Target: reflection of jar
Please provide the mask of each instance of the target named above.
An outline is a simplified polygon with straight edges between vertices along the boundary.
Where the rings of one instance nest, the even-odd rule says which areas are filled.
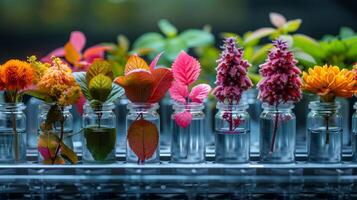
[[[114,103],[105,103],[99,107],[93,108],[88,103],[84,105],[83,125],[84,127],[83,143],[82,159],[84,163],[112,163],[116,161],[115,155],[116,149],[116,119],[115,115],[113,111],[114,107]]]
[[[26,162],[26,117],[24,113],[26,106],[22,103],[1,103],[0,106],[0,163],[21,163]]]
[[[60,108],[64,118],[63,124],[57,121],[48,129],[50,130],[43,131],[45,126],[44,125],[47,119],[49,119],[47,115],[50,109],[56,105],[54,104],[42,104],[39,106],[40,112],[38,122],[38,129],[39,135],[38,148],[39,152],[38,161],[46,164],[50,164],[54,163],[49,159],[56,157],[57,160],[58,157],[62,158],[60,153],[62,149],[55,150],[51,153],[47,147],[51,148],[54,144],[54,150],[58,145],[58,139],[60,139],[62,134],[62,142],[70,149],[74,152],[73,137],[73,118],[70,112],[71,106],[62,107]],[[56,160],[56,165],[62,163],[62,162]],[[48,143],[49,140],[53,141],[53,143]],[[69,164],[69,161],[64,163]],[[53,139],[56,138],[57,142]],[[60,133],[63,131],[63,134]]]
[[[172,116],[172,120],[174,120],[175,115],[185,112],[191,113],[192,119],[188,127],[184,128],[180,126],[174,121],[173,124],[172,134],[171,151],[171,161],[178,163],[200,163],[205,161],[205,133],[204,118],[205,116],[203,112],[204,107],[203,104],[191,103],[187,104],[177,104],[173,105],[174,113]]]
[[[248,104],[245,103],[229,105],[221,103],[218,103],[217,106],[218,111],[215,118],[216,140],[216,148],[215,152],[216,158],[216,162],[223,163],[244,163],[249,162],[250,144],[250,119],[249,115],[246,111],[248,108]]]
[[[295,149],[296,127],[296,119],[292,109],[294,106],[290,103],[273,106],[263,102],[262,108],[264,109],[260,116],[260,159],[262,162],[277,163],[290,163],[295,161]]]
[[[317,101],[309,103],[309,107],[311,110],[307,118],[308,136],[307,134],[308,142],[308,161],[311,162],[332,163],[336,163],[341,161],[342,157],[342,116],[340,112],[340,107],[341,107],[339,102],[327,102],[325,103]]]
[[[133,162],[141,164],[146,163],[158,163],[160,160],[159,142],[160,128],[160,118],[157,110],[159,107],[157,103],[152,104],[148,103],[129,103],[127,107],[129,111],[126,118],[127,141],[126,162]]]

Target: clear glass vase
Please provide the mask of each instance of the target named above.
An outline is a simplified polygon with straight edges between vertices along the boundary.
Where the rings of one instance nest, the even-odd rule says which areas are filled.
[[[257,98],[258,94],[258,90],[254,88],[255,89],[250,89],[243,93],[242,97],[241,102],[245,102],[248,103],[248,107],[249,106],[247,110],[250,116],[250,151],[253,153],[259,153],[259,141],[260,123],[260,119],[259,117],[262,111],[261,101]]]
[[[160,118],[157,110],[159,107],[157,103],[152,104],[148,103],[129,103],[127,107],[129,111],[126,120],[127,139],[126,154],[126,161],[130,163],[136,163],[140,164],[149,163],[160,163]]]
[[[39,112],[39,105],[43,104],[43,101],[33,97],[32,97],[27,101],[26,106],[26,110],[25,110],[27,122],[26,129],[27,129],[26,134],[27,132],[27,145],[28,149],[35,150],[37,149],[38,129],[38,121],[37,123]]]
[[[356,102],[353,107],[355,110],[355,111],[352,116],[352,133],[351,137],[352,151],[352,160],[353,162],[357,162],[357,102]]]
[[[57,143],[53,138],[57,138],[56,141],[60,140],[62,134],[62,140],[63,144],[65,144],[67,148],[74,152],[73,135],[73,117],[69,110],[73,107],[72,106],[60,107],[64,119],[63,124],[56,121],[48,131],[44,131],[44,125],[48,117],[48,111],[56,104],[41,104],[39,107],[40,113],[39,111],[38,124],[38,151],[39,149],[38,158],[38,162],[45,164],[70,164],[61,154],[61,150],[65,149],[61,145],[57,152],[58,141]],[[56,150],[52,153],[48,150],[54,148],[55,145]],[[58,159],[64,160],[62,162],[58,161]],[[43,144],[40,147],[40,143]]]
[[[189,127],[184,128],[180,126],[175,122],[173,122],[172,134],[171,151],[171,161],[177,163],[201,163],[205,161],[205,153],[206,149],[205,140],[205,128],[204,121],[205,116],[203,112],[204,104],[190,103],[188,104],[177,104],[173,105],[174,113],[172,116],[172,120],[174,120],[175,115],[181,113],[185,112],[189,112],[192,116],[192,120],[188,126]]]
[[[26,117],[24,113],[26,106],[22,103],[1,103],[0,106],[0,163],[5,164],[23,163],[26,162]]]
[[[295,149],[296,127],[296,119],[292,109],[294,106],[290,103],[273,106],[266,103],[262,103],[263,111],[260,116],[260,161],[268,163],[291,163],[295,161]]]
[[[249,162],[250,148],[250,118],[248,113],[246,110],[249,108],[248,104],[244,103],[229,105],[221,103],[218,103],[217,106],[218,111],[215,118],[215,127],[216,131],[215,140],[216,147],[215,148],[215,161],[218,163],[245,163]]]
[[[323,102],[315,101],[309,103],[310,112],[307,117],[308,139],[307,145],[308,151],[308,162],[325,163],[337,163],[341,161],[342,157],[342,135],[343,131],[342,126],[342,116],[340,112],[340,107],[341,107],[339,102]]]
[[[129,100],[125,97],[127,96],[123,96],[116,102],[115,107],[116,120],[117,140],[116,151],[122,153],[124,153],[126,148],[126,121],[124,120],[122,120],[126,118],[128,112],[127,107]]]
[[[84,106],[83,125],[84,129],[83,142],[82,159],[83,163],[92,163],[96,164],[109,163],[114,163],[116,160],[115,154],[116,152],[116,117],[113,111],[114,107],[114,103],[106,103],[100,106],[92,107],[87,102]]]

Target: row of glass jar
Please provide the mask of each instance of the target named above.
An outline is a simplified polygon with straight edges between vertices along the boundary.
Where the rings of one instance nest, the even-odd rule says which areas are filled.
[[[310,112],[307,117],[308,162],[337,163],[342,160],[342,117],[339,110],[341,106],[338,102],[331,103],[311,102],[309,106]],[[218,112],[215,118],[215,154],[216,162],[227,163],[244,163],[249,162],[250,148],[250,118],[247,110],[248,104],[242,103],[237,105],[217,104]],[[289,104],[274,106],[263,104],[263,111],[260,117],[260,157],[262,162],[281,163],[290,163],[295,161],[295,148],[296,118],[292,111],[293,105]],[[87,163],[109,163],[115,161],[116,131],[116,120],[113,104],[105,104],[101,110],[93,110],[88,104],[84,107],[82,139],[82,162]],[[184,105],[174,104],[175,113],[189,111],[193,116],[191,124],[186,128],[179,127],[176,123],[172,123],[171,154],[171,162],[186,163],[200,163],[205,161],[205,125],[204,121],[203,104],[194,104]],[[26,118],[24,113],[25,104],[0,104],[0,162],[5,163],[21,162],[26,160]],[[140,115],[146,120],[154,124],[160,129],[160,118],[157,112],[158,104],[138,104],[128,103],[128,112],[126,119],[126,127],[130,126]],[[64,126],[64,143],[69,147],[74,149],[72,137],[77,134],[73,132],[73,118],[69,111],[70,107],[65,107],[64,112],[66,119]],[[98,147],[106,148],[105,155],[101,155],[99,160],[92,154],[99,149],[88,149],[88,138],[91,138],[91,143],[95,142]],[[127,143],[126,158],[128,162],[137,162],[138,158]],[[46,103],[40,106],[39,125],[45,120],[49,107]],[[232,130],[232,124],[228,122],[224,116],[228,114],[239,121],[239,125]],[[160,162],[158,146],[153,156],[144,162],[148,163]],[[357,161],[356,150],[357,152],[356,135],[352,133],[353,160]],[[353,117],[353,132],[357,131],[357,116],[356,113]],[[98,112],[101,114],[100,127],[98,127]],[[54,132],[58,132],[59,127],[54,127]],[[83,137],[83,135],[93,135],[93,137]],[[39,161],[43,161],[40,154]]]

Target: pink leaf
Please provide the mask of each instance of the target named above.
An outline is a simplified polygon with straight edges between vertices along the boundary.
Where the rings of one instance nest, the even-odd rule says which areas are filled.
[[[188,91],[188,87],[177,82],[173,82],[171,88],[169,90],[170,95],[172,99],[178,102],[182,103],[186,103],[186,99],[189,93]]]
[[[178,126],[183,127],[181,128],[185,128],[189,126],[192,120],[192,114],[190,112],[186,111],[183,112],[175,114],[174,119]]]
[[[189,98],[190,98],[192,102],[201,103],[203,102],[206,97],[207,99],[208,94],[211,90],[211,87],[207,84],[200,84],[192,88],[191,93],[190,91]]]
[[[80,114],[81,116],[83,113],[83,105],[85,104],[86,100],[85,96],[82,94],[77,102],[76,106],[77,108],[77,110]]]
[[[51,158],[51,154],[48,148],[46,147],[38,147],[38,150],[43,158],[46,159],[50,159]]]
[[[111,46],[97,45],[96,45],[89,48],[84,52],[83,57],[88,63],[92,63],[95,59],[100,58],[101,60],[104,56],[105,51],[111,50],[112,48]]]
[[[82,32],[78,31],[73,31],[70,36],[70,40],[69,41],[74,47],[78,53],[80,53],[84,47],[86,42],[86,38],[84,34]]]
[[[160,53],[154,58],[150,64],[150,70],[153,71],[154,70],[156,66],[158,61],[159,61],[160,58],[163,53],[162,51],[161,53]]]
[[[63,57],[65,54],[64,48],[58,48],[54,50],[45,56],[46,57],[41,58],[41,62],[50,63],[52,62],[51,57],[54,56],[59,57]]]
[[[172,69],[175,80],[182,84],[187,85],[187,86],[191,84],[196,81],[199,75],[201,70],[200,67],[200,63],[194,58],[190,56],[186,53],[186,52],[182,51],[181,52],[178,56],[174,62],[172,66]]]

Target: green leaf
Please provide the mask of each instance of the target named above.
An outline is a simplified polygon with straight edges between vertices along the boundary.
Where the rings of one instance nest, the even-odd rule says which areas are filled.
[[[108,97],[106,101],[106,102],[110,103],[108,102],[113,102],[120,98],[120,97],[124,95],[125,92],[123,88],[116,84],[112,83],[112,87],[111,92]]]
[[[188,47],[198,47],[212,44],[213,42],[214,44],[214,36],[210,33],[205,31],[194,29],[190,29],[181,33],[178,37],[185,41]]]
[[[188,48],[185,41],[178,37],[177,38],[173,38],[167,39],[166,43],[165,44],[165,54],[162,55],[170,61],[173,61],[182,50],[185,51],[187,51]]]
[[[261,80],[261,76],[259,74],[249,73],[248,74],[248,75],[254,85],[257,85],[260,80]]]
[[[85,143],[87,147],[93,158],[97,161],[105,161],[110,153],[115,153],[116,134],[116,130],[115,128],[97,127],[89,127],[84,129],[84,131]]]
[[[164,19],[163,19],[159,21],[158,25],[160,29],[165,35],[169,37],[173,37],[176,36],[177,32],[176,26],[175,28],[168,20]]]
[[[245,59],[249,61],[251,61],[252,58],[254,54],[254,48],[249,46],[250,47],[246,47],[244,50],[244,55],[243,53],[244,59]]]
[[[293,46],[298,48],[307,53],[315,58],[315,60],[319,60],[325,57],[325,53],[317,41],[310,37],[305,35],[300,34],[297,34],[293,35]]]
[[[353,59],[354,62],[356,62],[357,58],[357,43],[356,43],[353,45],[349,46],[349,48],[346,54],[346,57]]]
[[[244,44],[246,44],[254,40],[260,39],[259,40],[270,35],[275,32],[276,29],[272,28],[264,27],[266,28],[261,28],[255,31],[249,36],[244,40]]]
[[[111,64],[107,61],[101,60],[95,60],[90,66],[86,74],[86,79],[88,83],[90,82],[92,78],[100,74],[102,74],[112,79],[113,81],[113,75],[112,68],[113,68]]]
[[[304,65],[303,66],[308,68],[312,67],[317,64],[314,58],[310,55],[304,52],[300,51],[294,51],[294,56],[297,61],[298,59],[298,64]]]
[[[96,75],[98,76],[93,77],[89,83],[89,91],[92,98],[99,101],[104,102],[106,101],[111,91],[112,85],[112,79],[102,74]]]
[[[287,42],[289,48],[292,48],[293,44],[293,40],[292,36],[288,35],[280,35],[279,38],[282,39],[282,40]]]
[[[41,92],[37,90],[28,90],[23,93],[30,96],[31,96],[43,101],[49,103],[54,101],[46,94],[48,93]]]
[[[341,39],[344,39],[349,38],[354,36],[355,34],[353,30],[354,29],[352,29],[348,27],[342,27],[340,30],[340,31],[339,35]]]
[[[252,57],[251,62],[253,65],[257,65],[263,63],[266,58],[269,51],[273,46],[272,44],[267,44],[263,46],[256,51]]]
[[[160,52],[164,50],[165,43],[165,39],[164,38],[161,34],[157,33],[146,33],[138,38],[134,43],[133,46],[133,48],[135,52],[139,52],[142,49],[150,49],[156,52]]]
[[[74,151],[71,149],[66,145],[62,142],[61,145],[61,156],[66,160],[72,164],[77,164],[78,162],[78,158]]]
[[[342,40],[344,44],[348,45],[346,46],[351,46],[357,44],[357,36],[353,36],[353,37],[346,38]]]
[[[123,51],[126,52],[129,50],[130,43],[127,37],[123,35],[118,35],[117,40],[119,48]]]
[[[90,95],[88,87],[88,83],[86,79],[86,72],[74,72],[72,73],[76,81],[79,85],[83,94],[88,101],[91,101],[92,99],[91,95]]]
[[[283,28],[284,32],[293,32],[297,31],[300,26],[302,21],[299,19],[295,19],[297,20],[291,20],[287,22],[287,23],[283,25],[282,30]]]

